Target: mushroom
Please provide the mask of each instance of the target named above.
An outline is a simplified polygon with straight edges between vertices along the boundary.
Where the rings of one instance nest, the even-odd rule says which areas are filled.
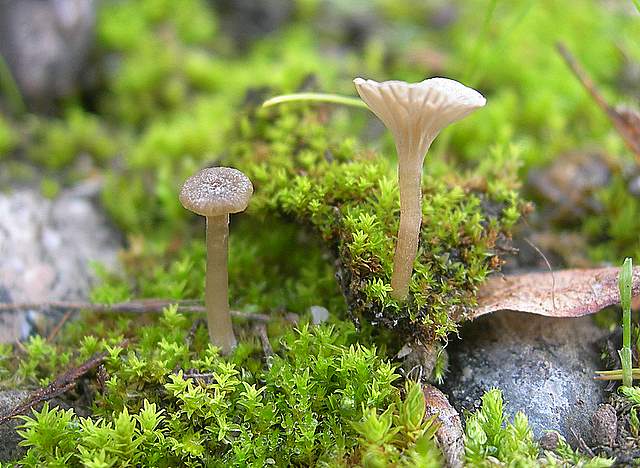
[[[417,253],[422,211],[421,202],[421,181],[423,162],[430,145],[441,130],[450,124],[466,116],[476,109],[485,105],[486,99],[478,92],[456,81],[444,78],[431,78],[418,83],[408,83],[401,81],[378,82],[355,77],[354,83],[360,96],[370,109],[385,125],[393,135],[398,156],[398,174],[400,197],[400,223],[395,251],[391,283],[392,297],[403,301],[408,295],[413,265]]]
[[[243,173],[236,169],[224,167],[205,168],[186,180],[180,192],[179,198],[184,208],[206,217],[206,236],[207,254],[205,303],[207,314],[209,335],[212,343],[220,348],[223,354],[229,354],[236,346],[236,339],[233,331],[229,309],[228,292],[228,273],[227,269],[228,253],[229,214],[245,210],[253,192],[252,183]]]

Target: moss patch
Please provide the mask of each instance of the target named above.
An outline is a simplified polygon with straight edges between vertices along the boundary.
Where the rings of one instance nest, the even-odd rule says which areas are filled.
[[[119,466],[130,464],[149,467],[168,466],[276,466],[329,464],[336,467],[361,463],[378,466],[438,466],[439,454],[432,439],[435,427],[430,420],[423,420],[425,403],[420,384],[408,384],[404,392],[393,385],[399,378],[392,365],[381,358],[375,348],[356,344],[352,325],[313,327],[306,325],[286,332],[275,346],[276,354],[263,363],[256,339],[244,339],[231,360],[222,359],[209,343],[205,327],[192,328],[189,319],[169,308],[155,324],[137,328],[124,318],[104,328],[105,321],[96,321],[96,334],[86,334],[86,324],[70,326],[63,339],[67,346],[77,338],[74,347],[54,358],[59,350],[37,337],[27,342],[23,359],[17,369],[2,359],[3,378],[10,369],[14,379],[47,381],[53,369],[74,364],[98,352],[108,353],[97,380],[83,382],[87,387],[79,393],[95,392],[92,418],[79,418],[74,411],[45,407],[24,419],[21,433],[28,451],[20,466]],[[124,335],[133,342],[129,347],[118,346]]]
[[[500,247],[507,247],[510,229],[519,217],[522,204],[517,195],[514,174],[509,172],[507,163],[501,168],[480,167],[472,173],[464,174],[452,164],[441,163],[433,175],[427,162],[423,187],[423,224],[420,240],[420,251],[414,267],[410,301],[400,304],[389,295],[393,256],[399,219],[399,199],[394,161],[359,147],[353,139],[336,140],[337,132],[321,113],[285,110],[280,113],[265,110],[249,116],[240,127],[228,159],[251,178],[256,188],[249,214],[263,217],[276,215],[314,226],[338,259],[338,276],[352,316],[357,321],[363,319],[392,329],[398,333],[430,340],[446,338],[474,303],[475,289],[489,272],[500,268]]]

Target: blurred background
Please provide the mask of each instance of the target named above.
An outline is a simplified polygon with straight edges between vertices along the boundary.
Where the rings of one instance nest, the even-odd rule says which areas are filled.
[[[619,261],[626,255],[640,254],[640,172],[634,155],[558,54],[556,44],[562,42],[592,78],[609,103],[637,105],[640,94],[640,16],[632,0],[458,0],[351,0],[0,0],[0,301],[29,301],[78,298],[91,294],[92,300],[118,300],[137,296],[196,297],[201,287],[203,246],[189,239],[203,236],[186,222],[192,217],[177,203],[177,192],[184,179],[206,164],[211,164],[228,151],[228,132],[242,121],[242,112],[277,94],[313,90],[354,96],[353,77],[419,81],[432,76],[447,76],[479,90],[488,98],[488,107],[443,133],[436,142],[428,163],[436,170],[440,159],[456,165],[460,171],[471,171],[479,165],[516,165],[525,196],[538,204],[525,229],[558,266],[580,266]],[[258,308],[277,305],[304,310],[317,297],[335,298],[336,308],[345,308],[327,267],[310,260],[294,271],[315,281],[289,284],[290,292],[265,295],[273,270],[253,271],[254,281],[244,287],[241,301]],[[394,158],[392,142],[384,128],[366,113],[336,108],[334,117],[346,134]],[[4,318],[5,341],[29,332],[29,320]],[[262,242],[287,244],[293,234],[284,228],[275,239],[266,235]],[[237,239],[231,250],[260,252],[260,246]],[[234,269],[255,268],[255,260],[239,256]],[[103,287],[91,290],[92,278],[101,277]]]

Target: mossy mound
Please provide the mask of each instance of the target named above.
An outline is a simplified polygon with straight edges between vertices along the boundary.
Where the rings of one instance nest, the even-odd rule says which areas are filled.
[[[389,296],[393,257],[399,220],[399,198],[394,159],[358,147],[355,139],[340,140],[326,113],[285,109],[281,111],[260,110],[247,117],[240,126],[226,161],[244,171],[253,181],[256,190],[248,215],[266,218],[274,215],[295,220],[318,231],[337,259],[337,274],[352,317],[357,323],[362,320],[391,329],[399,335],[430,341],[446,338],[473,305],[476,289],[489,272],[499,269],[501,262],[500,256],[509,246],[510,231],[524,206],[517,194],[513,161],[506,161],[502,167],[480,166],[472,172],[462,170],[454,164],[441,162],[433,172],[428,162],[423,185],[423,223],[420,238],[420,251],[415,263],[409,301],[400,303]]]

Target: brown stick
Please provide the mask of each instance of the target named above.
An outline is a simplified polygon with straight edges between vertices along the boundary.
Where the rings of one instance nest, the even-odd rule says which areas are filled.
[[[91,370],[97,367],[104,362],[107,354],[103,352],[95,355],[91,358],[79,366],[71,369],[59,376],[50,384],[33,392],[24,400],[5,415],[0,416],[0,425],[11,418],[24,413],[32,409],[39,404],[50,400],[64,393],[74,387],[80,378],[87,374]],[[124,340],[117,346],[124,347],[129,345],[129,340]]]
[[[66,322],[71,316],[73,314],[73,310],[68,310],[52,330],[48,336],[47,339],[48,342],[52,342],[60,331]]]
[[[565,45],[561,43],[555,44],[560,54],[567,64],[570,69],[598,105],[606,114],[631,151],[635,153],[636,157],[640,160],[640,129],[636,128],[638,116],[628,111],[622,112],[609,104],[600,93],[595,84]]]
[[[254,328],[256,332],[260,339],[264,354],[268,358],[274,354],[273,349],[270,343],[267,332],[267,326],[263,323],[257,323]]]
[[[199,313],[206,312],[205,307],[196,302],[190,300],[186,301],[176,301],[157,299],[146,299],[134,301],[112,304],[95,304],[84,302],[53,301],[38,303],[7,303],[0,304],[0,313],[6,312],[17,311],[38,310],[43,311],[53,309],[62,309],[68,311],[75,311],[86,310],[98,313],[159,313],[164,308],[174,304],[178,306],[178,311],[184,313]],[[257,322],[267,322],[273,319],[270,316],[265,314],[236,311],[231,310],[231,316]]]
[[[422,388],[426,404],[426,417],[436,417],[440,425],[436,432],[436,438],[445,460],[445,466],[448,468],[461,468],[464,464],[464,434],[460,417],[458,413],[449,402],[446,396],[438,389],[428,384],[424,384]]]

